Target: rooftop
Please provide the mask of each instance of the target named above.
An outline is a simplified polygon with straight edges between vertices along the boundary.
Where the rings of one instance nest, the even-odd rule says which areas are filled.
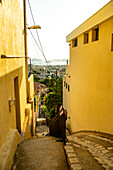
[[[67,34],[66,41],[68,42],[73,39],[85,32],[98,25],[104,21],[110,18],[111,17],[113,17],[113,0],[112,0],[109,2],[103,7],[88,19],[73,31],[68,35]]]

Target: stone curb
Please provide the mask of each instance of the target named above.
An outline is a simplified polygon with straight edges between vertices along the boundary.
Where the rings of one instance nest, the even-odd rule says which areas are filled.
[[[67,160],[70,170],[81,170],[81,167],[78,160],[73,148],[71,144],[72,143],[67,142],[66,145],[65,147],[64,145],[64,150],[66,154]]]

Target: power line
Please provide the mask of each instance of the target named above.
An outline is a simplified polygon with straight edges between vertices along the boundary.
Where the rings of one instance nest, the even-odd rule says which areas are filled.
[[[37,29],[36,32],[40,45],[42,53],[46,62],[47,62],[47,60],[44,53],[41,42],[39,36]],[[35,25],[35,22],[32,10],[30,3],[30,1],[28,0],[29,7],[31,14],[34,25]],[[35,40],[36,40],[36,39],[35,38]],[[39,47],[39,46],[38,45],[38,47]]]
[[[37,48],[36,42],[35,44],[33,37],[32,39],[32,43],[33,42],[36,53],[37,58],[39,55]]]
[[[31,30],[29,29],[32,36],[34,40],[40,51],[42,54],[42,52],[34,36]],[[49,66],[46,58],[44,54],[43,55],[47,65]]]
[[[37,51],[37,46],[35,42],[34,41],[33,36],[32,38],[32,42],[33,42],[36,53],[37,57],[39,56],[38,52]],[[32,20],[30,12],[28,9],[28,19],[30,22],[31,23],[32,23],[31,18]],[[38,46],[38,48],[39,48],[39,47]]]

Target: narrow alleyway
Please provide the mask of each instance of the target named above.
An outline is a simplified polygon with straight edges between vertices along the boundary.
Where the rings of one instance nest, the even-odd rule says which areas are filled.
[[[109,170],[113,170],[113,140],[103,137],[98,136],[94,134],[82,133],[75,134],[67,136],[68,140],[65,147],[64,145],[63,147],[63,143],[57,141],[55,138],[48,136],[49,130],[47,126],[45,124],[45,119],[43,118],[39,118],[41,119],[38,119],[36,131],[36,136],[31,139],[27,140],[20,144],[16,152],[12,168],[12,170],[69,170],[67,163],[68,160],[68,162],[70,169],[75,170],[100,170],[104,169]],[[66,159],[65,152],[67,156],[67,161],[66,160]]]
[[[38,122],[38,125],[36,129],[36,135],[34,138],[27,140],[20,144],[16,152],[13,165],[12,168],[12,170],[68,170],[68,168],[64,151],[63,147],[63,143],[59,142],[57,142],[55,138],[49,136],[45,136],[48,134],[48,128],[44,123]]]

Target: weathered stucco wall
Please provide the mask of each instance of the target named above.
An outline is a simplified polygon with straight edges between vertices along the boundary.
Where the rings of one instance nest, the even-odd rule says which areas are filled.
[[[20,8],[20,4],[18,0],[12,0],[14,1],[8,0],[2,0],[2,3],[0,3],[0,54],[15,55],[24,55],[24,27],[23,16],[23,12]]]
[[[84,130],[100,131],[103,132],[113,134],[113,77],[113,51],[111,51],[111,46],[113,30],[113,16],[107,20],[99,24],[99,40],[92,42],[92,29],[88,30],[89,32],[89,41],[87,44],[83,44],[84,34],[80,34],[78,37],[78,47],[72,47],[72,40],[70,41],[71,45],[70,50],[70,64],[68,67],[66,73],[69,75],[64,76],[64,80],[70,85],[70,93],[64,86],[63,93],[64,91],[63,98],[63,106],[67,109],[68,113],[68,117],[67,123],[68,127],[70,126],[72,132]]]
[[[28,80],[28,87],[29,99],[30,101],[30,97],[31,99],[34,98],[34,78],[33,74],[31,74]]]
[[[24,48],[24,27],[23,16],[23,12],[20,8],[19,1],[17,0],[3,0],[0,4],[0,148],[4,141],[10,129],[15,129],[16,127],[16,113],[14,101],[15,96],[14,87],[14,79],[18,76],[19,99],[20,105],[20,127],[22,131],[23,127],[25,117],[26,95],[25,64],[25,57],[17,58],[1,58],[1,54],[13,56],[23,56],[25,55]],[[13,100],[12,107],[11,111],[9,111],[9,105],[8,100],[12,97]]]

